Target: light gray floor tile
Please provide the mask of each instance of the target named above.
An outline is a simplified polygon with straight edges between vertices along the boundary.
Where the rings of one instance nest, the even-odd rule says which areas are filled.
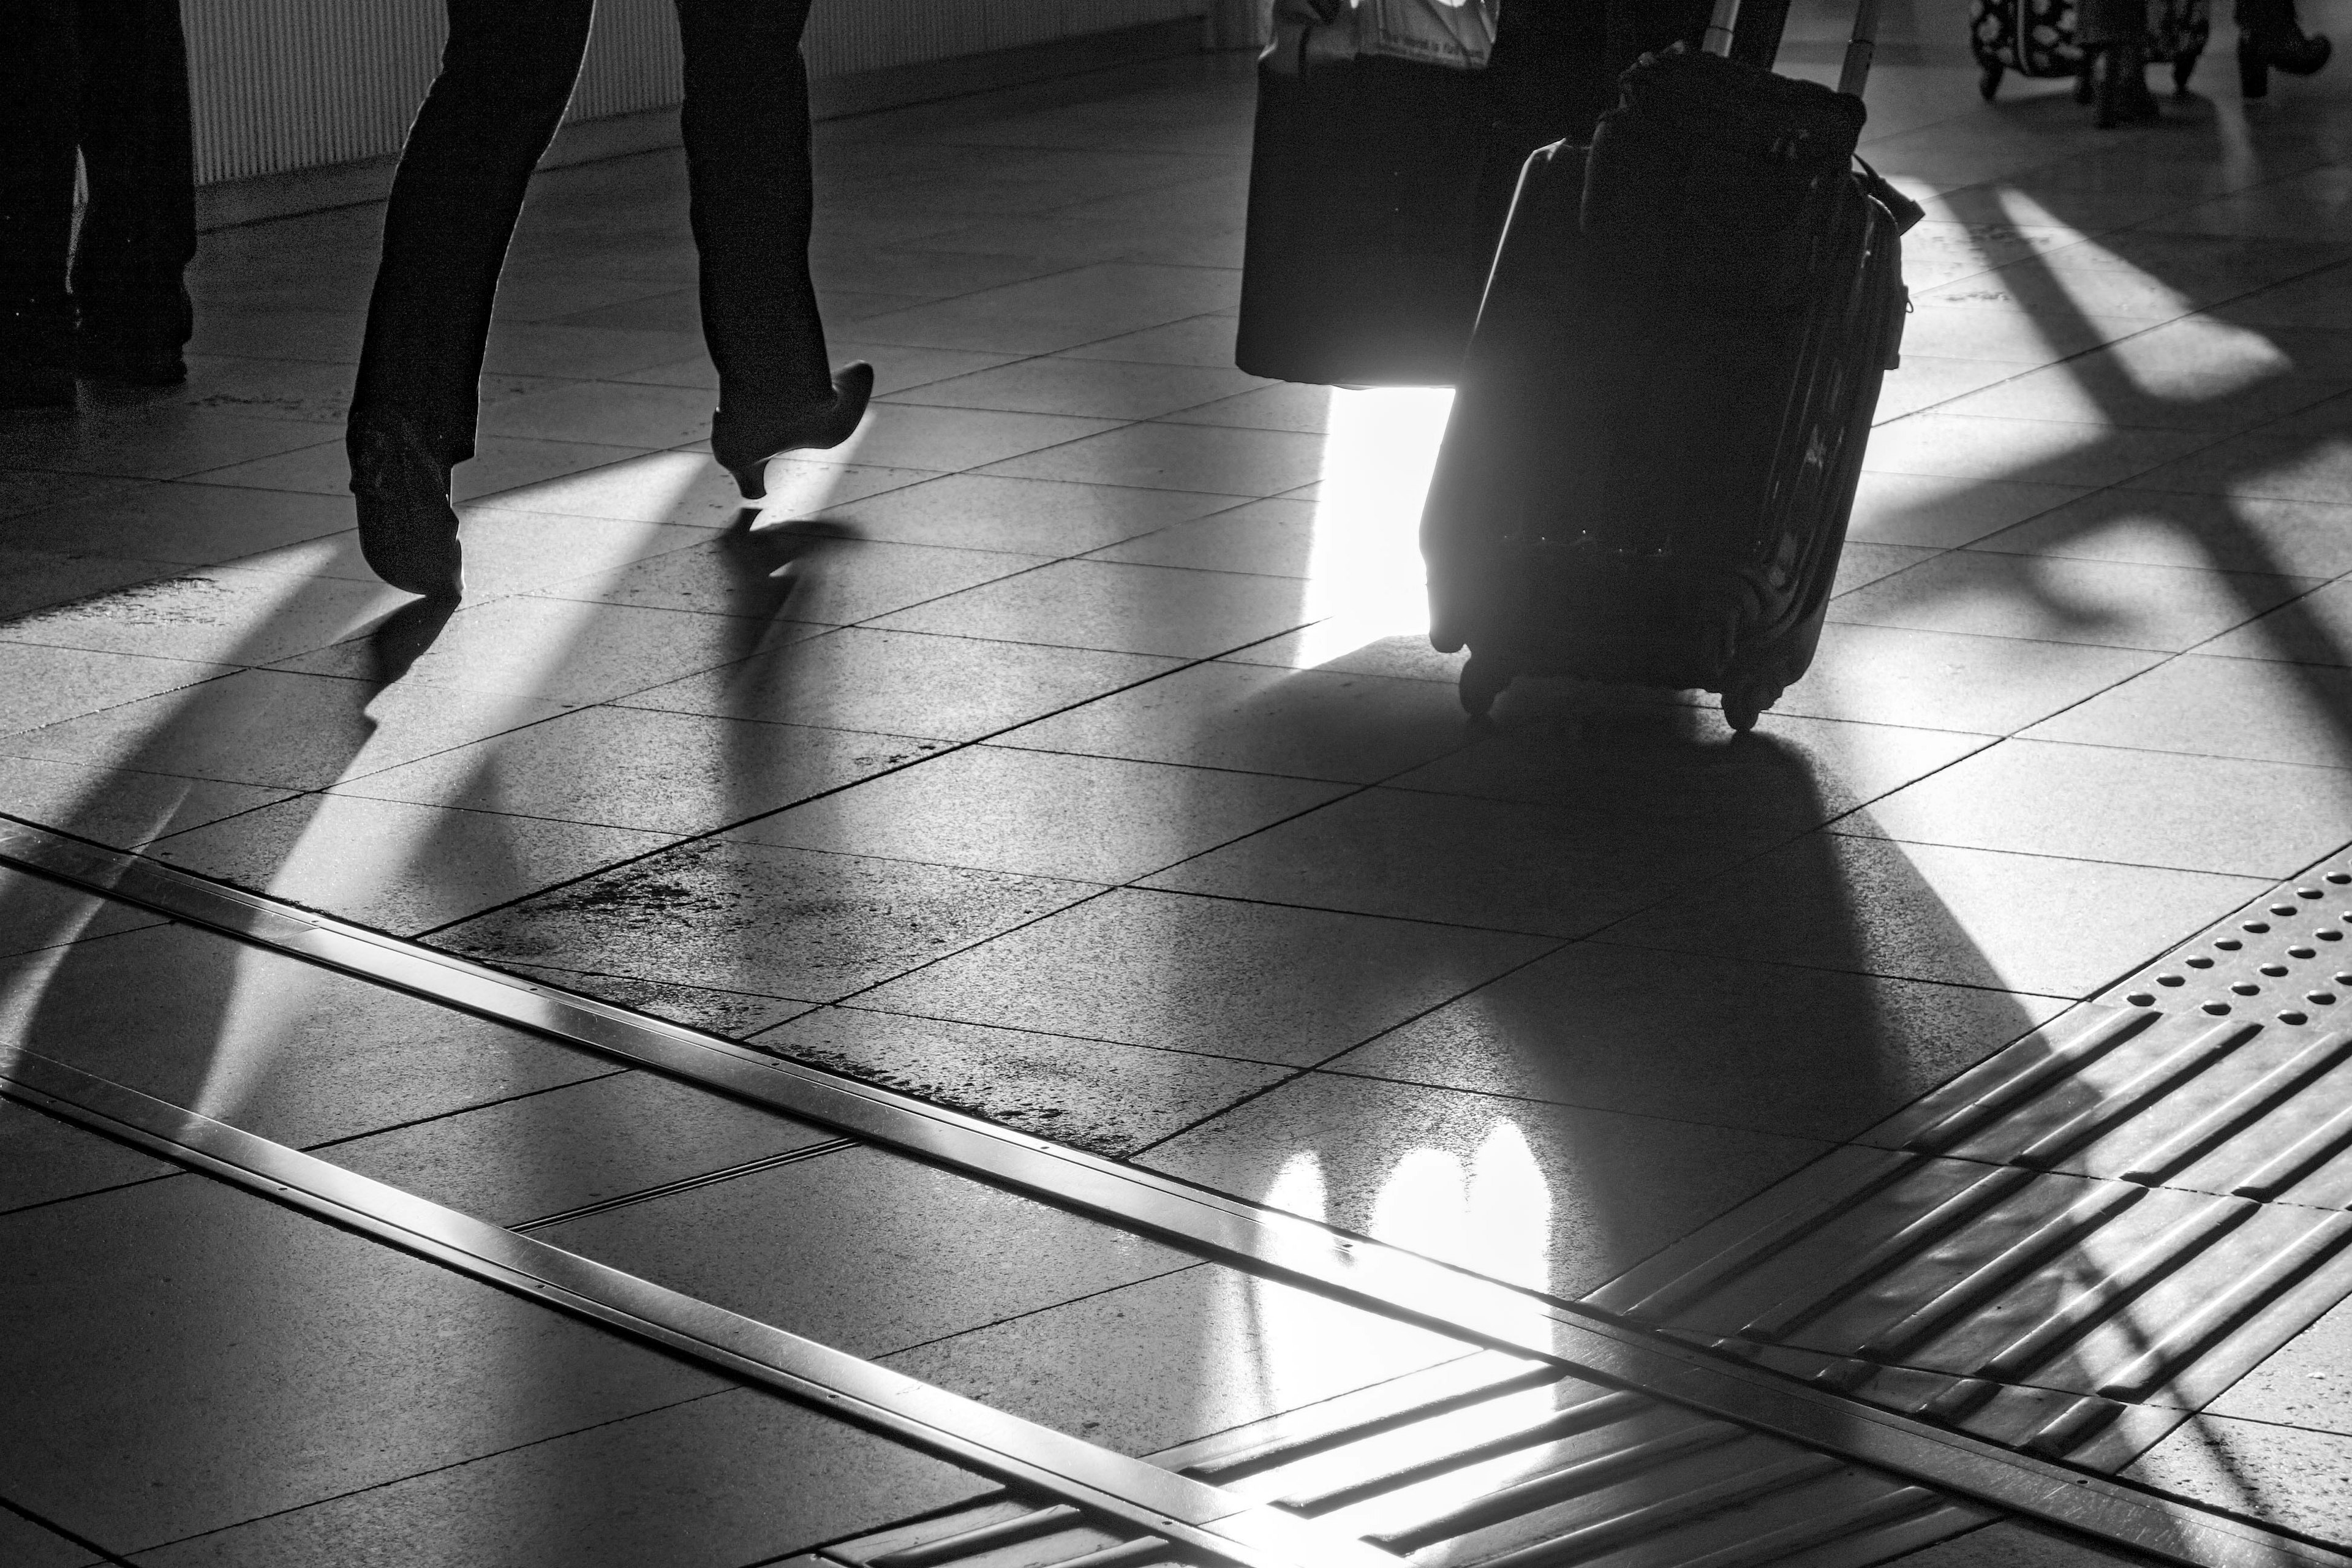
[[[502,510],[669,523],[699,528],[771,527],[865,497],[931,479],[930,471],[817,460],[832,454],[793,454],[770,460],[764,468],[766,495],[757,502],[742,499],[733,479],[704,452],[684,451],[646,454],[501,493],[496,504]]]
[[[175,1174],[183,1168],[12,1100],[0,1100],[0,1213]],[[7,1536],[0,1531],[0,1552],[7,1548]]]
[[[710,1375],[502,1291],[211,1182],[173,1178],[0,1218],[12,1264],[5,1293],[10,1331],[0,1339],[8,1385],[45,1418],[0,1427],[0,1484],[27,1506],[127,1552],[670,1404],[719,1386]]]
[[[707,438],[711,425],[711,398],[697,389],[576,381],[495,404],[482,411],[481,433],[496,437],[577,442],[643,448],[667,448]]]
[[[2186,656],[2166,663],[2025,731],[2027,738],[2332,768],[2352,767],[2352,670],[2266,660]]]
[[[2352,1304],[2338,1304],[2206,1407],[2210,1415],[2352,1436]]]
[[[330,795],[303,796],[157,841],[149,850],[157,859],[403,935],[419,933],[662,847],[671,836],[512,816]]]
[[[1582,1294],[1824,1151],[1816,1142],[1595,1110],[1573,1110],[1439,1089],[1319,1073],[1303,1077],[1145,1153],[1144,1165],[1357,1231],[1496,1278],[1571,1297]]]
[[[1144,534],[1097,552],[1097,559],[1142,564],[1259,574],[1297,578],[1307,577],[1314,556],[1318,509],[1312,501],[1268,498]]]
[[[2036,369],[2035,363],[1989,359],[1934,356],[1906,350],[1901,352],[1900,374],[1891,374],[1884,381],[1874,414],[1874,423],[1884,423],[1965,398],[1968,395]],[[1906,256],[1905,271],[1910,272],[1910,262]]]
[[[1781,835],[1738,836],[1680,826],[1671,832],[1603,815],[1517,803],[1375,788],[1361,792],[1150,877],[1145,886],[1259,901],[1562,937],[1587,935],[1766,847]]]
[[[2256,498],[2151,491],[2126,488],[2101,491],[1976,542],[1974,549],[2183,568],[2332,577],[2352,570],[2352,507]]]
[[[993,1483],[877,1436],[755,1391],[731,1390],[322,1502],[141,1556],[143,1568],[292,1568],[360,1561],[392,1542],[411,1568],[466,1568],[494,1562],[520,1568],[739,1568],[982,1495]]]
[[[708,832],[912,762],[940,744],[934,742],[635,709],[598,707],[354,779],[339,794],[677,834]]]
[[[1292,432],[1152,422],[1133,426],[992,466],[988,473],[1076,482],[1267,496],[1292,489],[1319,478],[1323,443],[1319,437]]]
[[[1036,751],[982,746],[965,749],[751,823],[729,836],[740,840],[1111,883],[1140,877],[1332,798],[1343,786],[1243,773]]]
[[[746,660],[625,698],[628,706],[955,740],[970,740],[1140,682],[1178,666],[1172,658],[849,627],[789,643]]]
[[[517,510],[487,503],[470,503],[460,509],[466,594],[475,603],[580,581],[584,573],[605,578],[625,573],[635,563],[707,542],[709,532],[699,528]],[[376,579],[362,555],[355,530],[244,558],[235,564],[245,569],[333,577],[369,584]]]
[[[1279,1080],[1287,1069],[1219,1057],[847,1007],[813,1010],[756,1037],[750,1043],[784,1058],[816,1065],[965,1110],[1059,1142],[1117,1157],[1132,1152]]]
[[[2152,380],[2119,359],[2124,343],[2107,351],[2026,373],[2014,379],[1938,405],[1939,414],[2225,434],[2246,430],[2334,396],[2346,389],[2342,383],[2282,375],[2249,379],[2225,367],[2202,375],[2179,373]]]
[[[807,531],[763,530],[730,532],[616,571],[604,572],[547,589],[551,595],[607,603],[840,625],[877,617],[1042,564],[1041,558],[992,551],[961,550],[826,536],[813,524]]]
[[[9,518],[55,506],[82,502],[110,495],[134,494],[150,482],[128,478],[0,468],[0,518]]]
[[[862,1005],[986,1025],[1066,1034],[1295,1066],[1318,1061],[1535,956],[1553,944],[1545,939],[1166,893],[1119,890],[948,958],[859,998]]]
[[[331,1163],[467,1214],[510,1226],[827,1142],[832,1133],[696,1088],[642,1072],[627,1070],[334,1145],[320,1153]]]
[[[2213,447],[2137,475],[2132,482],[2143,489],[2352,505],[2352,447],[2324,431],[2293,429],[2290,420],[2228,438]],[[2333,401],[2315,409],[2340,430],[2347,416],[2346,405]]]
[[[747,1036],[810,1011],[812,1003],[673,983],[503,961],[499,967],[530,979],[627,1008],[730,1037]]]
[[[151,410],[90,410],[75,418],[12,421],[7,431],[10,465],[112,477],[165,479],[214,471],[315,446],[333,437],[331,427],[164,405]]]
[[[1456,1358],[1467,1349],[1462,1342],[1229,1269],[1198,1266],[892,1356],[893,1368],[1120,1452],[1144,1454],[1273,1415]]]
[[[1327,434],[1334,398],[1332,388],[1292,383],[1265,384],[1168,416],[1174,422],[1291,431],[1310,434]]]
[[[2012,309],[1983,309],[1922,301],[1906,319],[1902,347],[1906,354],[2041,364],[2147,329],[2152,324],[2148,320],[2105,316],[2082,316],[2068,312],[2038,316]]]
[[[10,960],[0,978],[0,1002],[10,1034],[28,1048],[274,1140],[304,1146],[604,1075],[609,1064],[512,1029],[438,1009],[407,996],[183,926],[146,928]]]
[[[34,1523],[5,1509],[0,1509],[0,1558],[18,1568],[96,1568],[106,1560],[64,1536]]]
[[[288,797],[284,789],[116,771],[110,768],[16,757],[0,762],[0,810],[30,821],[115,846],[134,848],[157,837],[208,824]]]
[[[1288,579],[1088,561],[1056,563],[877,618],[877,629],[916,631],[969,637],[1193,658],[1207,658],[1290,629],[1317,617],[1305,607],[1302,586]]]
[[[859,1356],[877,1356],[1183,1267],[1191,1259],[1161,1246],[950,1173],[862,1147],[755,1173],[555,1226],[537,1234],[559,1246]]]
[[[447,943],[482,956],[820,1002],[834,1000],[1075,902],[1096,890],[1087,884],[722,841],[703,841],[600,875],[446,933]]]
[[[51,880],[0,867],[0,958],[8,958],[75,942],[162,925],[162,919],[130,905],[99,898]]]
[[[593,380],[677,360],[701,347],[697,334],[688,331],[573,327],[549,322],[494,321],[484,362],[485,371]]]
[[[1890,795],[1839,825],[1839,829],[1906,840],[2276,879],[2286,877],[2352,837],[2352,774],[2336,769],[2014,739],[1980,752]]]
[[[2200,653],[2239,658],[2277,660],[2340,667],[2352,666],[2352,583],[2337,582],[2322,586],[2200,647]]]
[[[1001,736],[1007,745],[1368,783],[1448,752],[1469,741],[1454,694],[1433,681],[1220,663],[1198,665]]]
[[[1221,315],[1199,315],[1184,320],[1100,339],[1062,351],[1073,357],[1096,357],[1139,362],[1212,366],[1231,365],[1236,332],[1234,318]]]
[[[1768,732],[1779,713],[1997,734],[2019,730],[2161,661],[2158,653],[2068,643],[1833,623],[1825,626],[1815,663],[1803,679],[1785,692],[1761,728]]]
[[[241,310],[212,308],[197,311],[189,353],[319,362],[340,364],[356,363],[364,331],[364,313],[358,310]]]
[[[0,543],[9,548],[117,555],[191,563],[216,563],[351,528],[354,513],[348,495],[331,497],[163,483],[70,503],[12,520],[0,529]]]
[[[2210,435],[2125,428],[2041,419],[1973,416],[1940,412],[1918,414],[1874,429],[1864,462],[1870,471],[2060,485],[2096,486],[2125,481],[2212,442]]]
[[[478,441],[474,456],[452,470],[450,494],[462,503],[564,476],[596,469],[643,455],[641,447],[487,436]],[[192,482],[333,496],[347,493],[351,469],[343,443],[340,439],[268,458],[213,468],[191,476]]]
[[[214,567],[160,580],[22,617],[0,626],[0,640],[91,651],[146,655],[152,658],[200,659],[239,665],[260,665],[289,658],[363,633],[410,597],[378,584],[362,584]]]
[[[559,704],[533,699],[264,669],[243,669],[218,680],[126,704],[0,741],[0,752],[89,767],[291,789],[320,789],[565,712]]]
[[[830,452],[837,460],[863,465],[953,471],[1052,448],[1118,427],[1115,420],[981,409],[942,409],[899,403],[872,403],[856,436]]]
[[[1245,498],[1127,487],[1097,486],[965,474],[940,478],[862,500],[846,501],[823,509],[823,521],[860,538],[1051,556],[1078,553],[1236,504]]]
[[[1885,840],[1835,832],[1811,836],[1610,931],[1609,940],[1630,944],[2072,998],[2088,994],[2260,892],[2271,879],[2153,868]]]
[[[1713,956],[1696,970],[1689,955],[1582,942],[1505,977],[1336,1059],[1328,1070],[1792,1136],[1846,1140],[2055,1015],[2061,1005],[2045,998]]]
[[[1020,353],[1046,353],[1214,310],[1230,300],[1233,283],[1212,268],[1108,262],[868,318],[859,323],[856,335],[868,342]]]
[[[1230,367],[1193,366],[1042,356],[944,380],[936,380],[895,395],[894,401],[931,406],[999,410],[1129,420],[1150,418],[1208,405],[1259,384],[1257,379]]]
[[[816,633],[814,626],[772,625],[735,617],[535,596],[517,596],[465,607],[447,619],[400,676],[419,685],[528,698],[570,706],[606,701],[681,679]],[[352,638],[288,661],[288,667],[305,672],[366,679],[379,671],[382,654],[364,638]]]
[[[176,574],[184,569],[181,563],[89,554],[72,555],[0,548],[0,622],[67,604],[91,595]]]
[[[1938,552],[1934,548],[1850,541],[1842,552],[1832,591],[1833,596],[1844,595],[1934,557]]]
[[[232,672],[234,665],[7,641],[5,626],[0,626],[0,734],[16,734],[74,717],[181,689]]]
[[[2347,1520],[2352,1520],[2352,1437],[2334,1433],[2210,1415],[2197,1417],[2123,1472],[2126,1479],[2341,1544],[2347,1540]]]
[[[1970,550],[1951,552],[1835,600],[1828,615],[1841,622],[2165,651],[2183,650],[2254,617],[2315,584],[2313,579]]]

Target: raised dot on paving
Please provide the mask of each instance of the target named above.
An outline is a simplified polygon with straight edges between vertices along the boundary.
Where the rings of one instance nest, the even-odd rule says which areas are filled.
[[[2260,994],[2261,987],[2253,984],[2246,982],[2241,982],[2233,984],[2231,988],[2233,993],[2242,995],[2251,996]]]
[[[2308,1021],[2306,1015],[2299,1011],[2287,1011],[2278,1015],[2279,1021],[2284,1024],[2292,1025],[2303,1025]]]

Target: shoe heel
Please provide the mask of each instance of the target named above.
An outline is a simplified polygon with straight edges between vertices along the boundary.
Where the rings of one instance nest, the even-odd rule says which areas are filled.
[[[740,496],[747,500],[756,500],[765,498],[764,477],[765,458],[748,468],[728,468],[728,471],[736,484]]]
[[[2242,97],[2249,100],[2262,99],[2267,95],[2269,64],[2265,58],[2249,52],[2242,47],[2239,54],[2238,64]]]

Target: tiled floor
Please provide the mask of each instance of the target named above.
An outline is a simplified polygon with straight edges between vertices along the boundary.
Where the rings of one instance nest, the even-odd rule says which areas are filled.
[[[1867,156],[1930,207],[1906,250],[1916,306],[1873,442],[1845,577],[1815,669],[1743,741],[1702,700],[1522,682],[1476,734],[1425,638],[1412,530],[1445,395],[1279,386],[1231,368],[1252,89],[1245,58],[1212,56],[824,126],[816,264],[837,357],[874,360],[885,395],[850,446],[771,467],[768,502],[745,510],[702,450],[713,377],[699,350],[679,161],[655,154],[543,176],[513,254],[490,354],[480,456],[461,469],[470,594],[453,614],[376,585],[352,536],[339,431],[379,215],[362,207],[206,236],[189,384],[0,427],[0,808],[1565,1294],[1588,1291],[2352,838],[2352,68],[2240,103],[2222,46],[2159,125],[2096,133],[2058,84],[2016,82],[1982,103],[1954,5],[1923,6],[1874,81]],[[9,1255],[54,1258],[57,1289],[135,1317],[139,1279],[263,1258],[280,1294],[237,1309],[327,1327],[255,1355],[290,1384],[356,1321],[394,1350],[343,1419],[404,1434],[368,1455],[202,1451],[202,1426],[87,1432],[177,1478],[152,1499],[83,1499],[82,1532],[158,1563],[341,1561],[324,1545],[425,1515],[487,1521],[494,1494],[729,1455],[696,1484],[719,1498],[802,1418],[566,1327],[466,1327],[501,1358],[448,1373],[494,1389],[514,1363],[569,1402],[436,1439],[398,1344],[516,1309],[421,1268],[362,1303],[354,1242],[177,1178],[117,1189],[112,1151],[74,1144],[92,1174],[5,1223]],[[0,886],[12,1037],[110,1029],[158,1088],[302,1144],[370,1134],[388,1172],[412,1124],[530,1148],[668,1113],[587,1103],[614,1081],[525,1042],[356,1027],[327,1000],[16,878]],[[1229,1300],[1232,1280],[1133,1260],[915,1323],[835,1321],[814,1296],[720,1268],[774,1209],[866,1231],[927,1199],[831,1163],[789,1198],[739,1181],[635,1220],[708,1292],[1118,1446],[1150,1449],[1339,1386],[1267,1340],[1330,1327]],[[2352,1409],[2338,1311],[2142,1464],[2143,1479],[2351,1541]],[[968,1495],[968,1481],[902,1455],[873,1518],[801,1506],[790,1541],[730,1514],[708,1561],[742,1563]],[[1149,1408],[1090,1405],[1084,1369],[1178,1322],[1222,1324],[1195,1364],[1155,1364]],[[1787,68],[1827,75],[1827,12],[1795,23]],[[125,1258],[122,1245],[199,1229],[223,1239],[205,1257]],[[73,1485],[0,1458],[0,1482],[82,1510]],[[88,1352],[154,1326],[98,1314],[72,1329]],[[876,1242],[969,1273],[942,1237]],[[213,1484],[211,1464],[276,1477],[276,1491]],[[1,1110],[0,1145],[61,1137]],[[722,1127],[660,1133],[735,1159]],[[993,1373],[944,1373],[959,1333]],[[288,1065],[329,1051],[342,1077],[314,1081]],[[434,1561],[499,1561],[488,1533]],[[168,1342],[126,1377],[170,1379]],[[2305,7],[2342,39],[2352,5]]]

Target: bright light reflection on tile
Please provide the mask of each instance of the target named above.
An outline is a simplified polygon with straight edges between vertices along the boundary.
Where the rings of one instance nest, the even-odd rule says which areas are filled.
[[[1417,538],[1422,508],[1454,396],[1450,388],[1375,388],[1332,390],[1308,569],[1310,605],[1332,614],[1305,633],[1295,662],[1305,667],[1320,666],[1383,638],[1427,633],[1425,577]]]

